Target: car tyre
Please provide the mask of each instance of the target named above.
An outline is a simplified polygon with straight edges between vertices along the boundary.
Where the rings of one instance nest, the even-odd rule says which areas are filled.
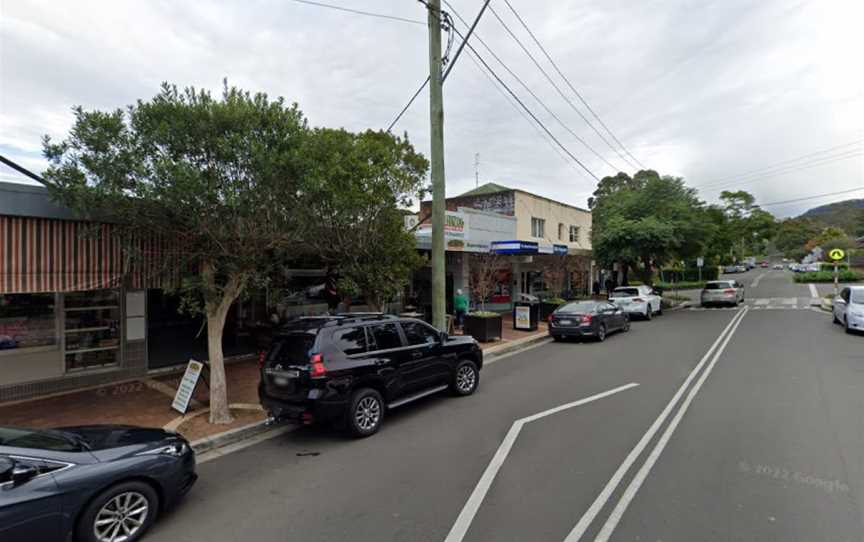
[[[384,412],[385,408],[382,396],[376,390],[369,388],[363,388],[356,391],[352,396],[349,406],[347,418],[347,426],[352,436],[359,438],[364,438],[375,434],[381,427],[384,417]]]
[[[555,342],[561,342],[563,337],[559,335],[552,335],[552,337]]]
[[[629,318],[625,318],[625,320],[622,329],[625,332],[629,332],[630,330],[631,325],[630,320]]]
[[[159,509],[159,497],[153,487],[146,483],[138,481],[131,481],[117,484],[110,487],[95,497],[86,507],[80,517],[76,529],[76,539],[80,542],[106,542],[112,539],[112,532],[116,536],[117,532],[113,531],[115,524],[101,525],[97,527],[96,522],[116,517],[115,511],[123,510],[126,515],[122,523],[116,523],[116,528],[123,533],[123,523],[132,531],[125,540],[129,542],[134,542],[140,539],[155,520]]]
[[[833,323],[836,324],[842,324],[842,322],[837,318],[836,313],[833,313],[832,311]]]
[[[848,317],[844,319],[844,327],[845,333],[849,334],[853,334],[853,330],[850,326],[848,321]]]
[[[646,311],[644,317],[645,320],[651,320],[653,317],[653,311],[649,304],[646,309]]]
[[[659,307],[657,313],[658,316],[662,316],[663,315],[662,300],[661,303],[660,302]]]
[[[457,396],[467,396],[473,394],[479,385],[479,372],[475,363],[469,360],[463,360],[457,364],[454,371],[450,387],[453,394]]]
[[[599,327],[595,337],[596,337],[597,342],[601,342],[605,341],[607,333],[606,323],[601,323]]]

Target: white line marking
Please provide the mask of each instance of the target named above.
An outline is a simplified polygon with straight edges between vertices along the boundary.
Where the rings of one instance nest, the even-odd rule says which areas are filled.
[[[758,287],[759,283],[763,277],[767,275],[769,273],[762,273],[752,282],[751,287],[754,288]]]
[[[565,539],[565,542],[577,542],[582,536],[607,502],[621,480],[649,443],[671,412],[676,403],[734,324],[742,318],[746,309],[741,309],[730,321],[697,365],[691,372],[658,417],[627,456],[589,508],[583,515]]]
[[[767,298],[762,298],[754,300],[754,304],[758,306],[767,305],[771,302],[771,299]]]
[[[710,363],[691,390],[646,460],[626,489],[595,540],[595,542],[604,542],[608,541],[614,530],[644,481],[650,472],[687,410],[692,401],[712,371],[717,361],[720,357],[749,309],[745,308],[743,314],[737,321],[731,331],[727,334],[722,344],[716,351]]]
[[[819,295],[817,290],[815,284],[811,283],[809,284],[808,284],[810,292],[811,297],[814,298],[819,298]]]
[[[494,480],[497,474],[507,457],[522,428],[526,424],[544,417],[612,395],[639,385],[638,383],[631,383],[579,400],[552,408],[542,412],[514,421],[504,439],[497,450],[468,499],[447,536],[444,542],[458,542],[462,541]]]
[[[783,298],[779,300],[781,304],[788,305],[797,305],[798,300],[796,296],[792,298]]]
[[[515,355],[523,353],[528,350],[551,343],[552,341],[551,336],[550,338],[519,348],[514,351],[491,357],[490,359],[484,359],[483,366],[486,367],[497,362]]]

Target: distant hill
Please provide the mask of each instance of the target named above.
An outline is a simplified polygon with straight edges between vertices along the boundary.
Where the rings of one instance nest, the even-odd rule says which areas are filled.
[[[854,235],[859,218],[864,210],[864,199],[851,199],[811,208],[800,216],[803,218],[809,218],[815,220],[828,226],[833,226],[841,228],[849,234]]]

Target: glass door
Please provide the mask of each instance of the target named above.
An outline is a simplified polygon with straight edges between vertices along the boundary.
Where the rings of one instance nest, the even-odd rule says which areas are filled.
[[[69,293],[64,295],[64,357],[67,371],[77,371],[91,368],[118,365],[121,331],[120,290],[95,290],[91,291]]]

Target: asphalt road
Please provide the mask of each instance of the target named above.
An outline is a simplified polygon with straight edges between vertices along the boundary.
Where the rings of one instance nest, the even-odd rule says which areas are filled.
[[[299,429],[200,465],[200,482],[177,509],[165,515],[149,534],[149,541],[425,541],[460,540],[547,541],[603,540],[676,541],[864,541],[864,336],[850,336],[831,324],[830,317],[809,307],[809,287],[792,283],[788,272],[757,270],[736,277],[747,285],[748,305],[736,310],[695,308],[667,314],[650,322],[635,322],[630,332],[610,336],[605,343],[549,343],[497,361],[483,369],[479,393],[467,398],[432,397],[391,413],[379,435],[356,441],[313,427]],[[545,411],[611,390],[616,392],[550,414]],[[518,436],[510,428],[520,418]],[[502,456],[502,441],[511,445]]]

